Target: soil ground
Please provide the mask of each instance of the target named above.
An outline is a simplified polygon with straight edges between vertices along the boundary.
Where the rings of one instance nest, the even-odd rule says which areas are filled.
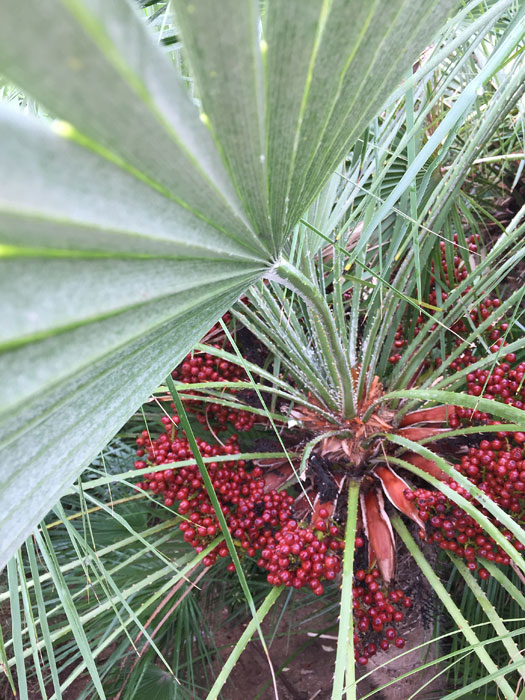
[[[276,684],[279,700],[330,700],[335,660],[337,625],[334,626],[334,613],[320,615],[310,606],[307,614],[298,609],[284,614],[279,625],[281,636],[275,636],[269,650],[274,669],[278,669],[286,662],[284,669],[277,676]],[[444,695],[444,677],[438,676],[439,668],[434,666],[422,672],[417,672],[401,680],[396,680],[440,654],[435,645],[427,645],[424,649],[401,655],[399,650],[393,646],[388,652],[381,652],[371,660],[365,669],[357,668],[358,686],[358,698],[363,698],[372,692],[374,700],[437,700]],[[394,585],[404,587],[415,603],[397,629],[406,641],[405,651],[432,639],[432,626],[431,621],[436,602],[409,553],[398,551],[398,570],[404,574]],[[258,640],[254,638],[238,661],[223,692],[224,700],[274,700],[276,696],[272,686],[268,661]],[[244,625],[227,626],[219,624],[215,639],[225,658],[244,630]],[[271,639],[274,626],[266,620],[263,629],[267,642]],[[434,548],[424,548],[431,561],[436,555]],[[225,610],[217,613],[218,618],[229,613]],[[410,581],[410,590],[403,582]],[[317,608],[322,609],[322,598]],[[326,634],[317,636],[324,629]],[[390,682],[387,688],[379,689]],[[216,671],[221,670],[218,663]]]
[[[298,652],[297,657],[277,676],[277,688],[279,700],[330,700],[336,645],[335,635],[327,635],[323,638],[308,638],[306,630],[304,635],[298,635],[290,640],[284,638],[275,640],[270,649],[270,654],[274,668],[279,667],[283,660]],[[430,658],[424,658],[419,650],[398,658],[386,667],[385,662],[400,656],[399,650],[394,649],[371,660],[365,671],[358,670],[358,677],[368,676],[358,682],[358,698],[362,698],[370,692],[375,691],[372,697],[376,700],[405,700],[412,696],[418,700],[434,700],[443,696],[443,686],[434,667],[424,672],[418,672],[380,691],[376,690],[420,666]],[[236,666],[224,691],[225,700],[274,700],[276,696],[271,685],[269,667],[260,642],[254,641],[245,651]],[[420,625],[412,628],[405,636],[408,649],[429,640],[431,632]],[[225,644],[234,644],[242,631],[236,627],[223,632],[216,641]],[[306,648],[302,648],[306,640],[310,642]]]

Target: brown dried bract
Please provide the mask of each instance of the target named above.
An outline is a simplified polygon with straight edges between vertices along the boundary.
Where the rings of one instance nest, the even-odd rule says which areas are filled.
[[[319,434],[339,431],[345,435],[335,435],[329,436],[322,440],[316,451],[318,454],[342,465],[348,465],[349,469],[363,466],[370,451],[368,447],[364,449],[363,445],[376,433],[393,432],[392,420],[395,412],[379,404],[376,411],[372,413],[366,422],[362,419],[368,411],[385,393],[377,375],[371,383],[370,389],[364,398],[359,403],[356,417],[348,419],[334,416],[334,422],[330,422],[321,414],[310,408],[296,407],[291,411],[291,417],[301,423],[306,430]],[[355,371],[354,379],[358,380],[358,371]],[[311,403],[317,403],[313,397],[309,397]]]

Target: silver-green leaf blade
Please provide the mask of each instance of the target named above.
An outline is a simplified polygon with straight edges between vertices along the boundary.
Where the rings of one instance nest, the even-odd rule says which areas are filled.
[[[251,281],[249,276],[234,283],[230,280],[202,287],[188,295],[183,292],[133,310],[25,345],[2,355],[0,384],[6,387],[7,399],[2,402],[7,409],[0,418],[0,458],[3,479],[0,494],[0,568],[4,564],[83,468],[160,382],[198,340],[205,328],[210,327],[218,316],[226,310]]]
[[[263,253],[264,248],[248,223],[208,131],[199,119],[197,110],[168,59],[154,42],[132,4],[126,0],[51,0],[45,3],[30,0],[14,4],[2,14],[0,25],[0,71],[39,101],[55,116],[74,126],[72,135],[84,144],[112,160],[223,230],[238,234],[248,239]]]
[[[175,258],[261,258],[259,250],[249,241],[231,231],[222,231],[123,169],[76,143],[64,133],[55,133],[41,120],[27,116],[22,118],[18,111],[0,104],[0,137],[2,144],[2,157],[0,161],[0,244],[29,247],[133,255],[160,255]]]
[[[185,47],[190,58],[206,118],[249,218],[254,228],[275,252],[268,207],[267,186],[268,173],[266,165],[263,64],[258,37],[258,0],[250,0],[240,3],[236,0],[223,0],[219,2],[190,2],[178,0],[174,3],[183,34]]]
[[[362,2],[358,0],[318,0],[306,4],[296,0],[274,0],[268,3],[268,17],[266,22],[267,50],[267,97],[268,168],[270,173],[270,208],[274,229],[286,233],[294,225],[372,118],[440,27],[450,11],[456,4],[455,0],[444,0],[415,3],[405,0]]]

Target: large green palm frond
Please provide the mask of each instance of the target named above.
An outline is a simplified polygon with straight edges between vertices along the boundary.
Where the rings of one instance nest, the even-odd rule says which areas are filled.
[[[417,4],[400,0],[367,3],[317,0],[308,3],[273,0],[261,19],[257,2],[174,2],[204,112],[199,114],[172,65],[152,39],[133,6],[125,0],[52,0],[44,4],[31,0],[2,11],[0,26],[0,72],[43,105],[55,120],[49,127],[2,107],[0,129],[2,133],[0,223],[2,297],[6,302],[2,336],[0,436],[3,472],[0,506],[1,565],[5,562],[81,470],[196,341],[250,284],[271,268],[285,238],[347,150],[447,17],[455,1],[434,0]]]

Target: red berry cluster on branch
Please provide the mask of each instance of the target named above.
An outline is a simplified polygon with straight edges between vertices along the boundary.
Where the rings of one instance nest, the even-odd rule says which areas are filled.
[[[519,523],[525,526],[525,454],[522,445],[525,441],[525,433],[502,433],[503,438],[499,437],[493,440],[482,440],[478,448],[472,447],[455,468]],[[511,562],[508,554],[494,541],[472,517],[443,494],[424,489],[406,490],[405,495],[416,503],[421,520],[426,523],[430,531],[419,533],[430,542],[438,543],[442,549],[448,550],[465,559],[468,569],[477,570],[477,558],[507,565]],[[483,508],[479,508],[513,545],[519,551],[524,549],[523,545],[491,515]],[[448,485],[471,502],[476,500],[453,480],[449,478]],[[478,571],[482,578],[488,578],[488,572],[483,568]]]
[[[257,559],[258,566],[264,570],[271,585],[310,589],[317,596],[324,592],[324,583],[335,579],[341,570],[341,553],[345,543],[333,518],[334,504],[325,493],[326,503],[311,484],[315,505],[312,515],[293,507],[295,499],[285,491],[276,492],[260,467],[249,469],[244,461],[232,458],[240,452],[237,435],[232,435],[224,443],[214,444],[198,439],[197,444],[202,455],[210,458],[207,469],[234,545],[241,554]],[[180,526],[184,539],[198,552],[203,552],[221,533],[219,522],[197,465],[177,467],[178,462],[193,458],[189,443],[178,427],[179,420],[176,414],[162,419],[166,431],[153,441],[145,430],[137,440],[138,469],[153,465],[166,467],[146,474],[139,487],[161,496],[168,507],[175,506],[184,520]],[[525,522],[525,433],[509,433],[503,424],[493,440],[484,440],[464,456],[455,468],[519,522]],[[392,644],[401,649],[406,642],[396,632],[395,625],[403,620],[403,609],[411,607],[411,601],[402,590],[389,590],[377,569],[356,571],[353,595],[354,634],[356,662],[364,666],[378,650],[386,650]],[[427,530],[420,535],[465,559],[468,569],[477,570],[479,558],[506,564],[511,563],[508,555],[468,514],[440,492],[406,489],[404,496],[415,503]],[[514,353],[507,353],[492,370],[475,370],[466,376],[469,395],[482,396],[520,408],[525,408],[525,362],[512,366],[517,361]],[[247,379],[242,367],[216,357],[211,352],[189,354],[173,373],[174,378],[186,384],[213,382],[239,382]],[[254,424],[255,414],[209,401],[196,389],[194,398],[186,401],[187,407],[203,425],[213,433],[233,425],[237,430],[249,430]],[[453,330],[460,335],[470,331],[470,322],[477,326],[501,305],[499,299],[486,299],[474,310],[454,324]],[[451,428],[475,421],[495,424],[485,412],[455,407],[448,420]],[[452,478],[447,484],[477,506],[518,550],[524,548]],[[443,244],[441,264],[447,285],[453,285],[466,276],[463,260],[456,255],[453,270],[449,278]],[[508,328],[506,323],[498,321],[486,330],[494,353],[506,344],[502,335]],[[223,540],[202,561],[210,567],[220,557],[229,557],[228,548]],[[477,359],[467,350],[449,365],[454,372],[469,366]],[[407,343],[400,325],[393,341],[397,352],[389,360],[394,363],[401,359],[400,351]],[[448,294],[437,295],[433,277],[430,303],[439,304]],[[414,333],[419,333],[424,320],[420,315]],[[482,567],[477,573],[483,578],[488,578],[488,571]],[[476,243],[472,236],[468,248],[475,251]],[[356,537],[356,547],[364,546],[362,537]],[[214,461],[218,456],[233,456],[225,461]],[[233,573],[235,565],[230,562],[227,568]]]
[[[454,233],[452,244],[458,249],[452,260],[452,270],[449,271],[446,252],[447,250],[447,244],[444,240],[440,241],[440,246],[441,266],[443,273],[444,280],[447,286],[451,288],[466,278],[468,274],[464,259],[459,255],[460,249],[458,235]],[[465,253],[465,247],[468,248],[469,253],[476,253],[478,249],[477,244],[479,241],[479,235],[472,235],[465,241],[467,245],[462,247]],[[435,277],[431,277],[430,282],[434,301],[429,301],[435,305],[437,298],[435,290]],[[435,269],[435,263],[432,261],[432,272],[434,275]],[[447,296],[442,293],[442,298],[446,300]]]
[[[525,410],[525,362],[521,362],[513,367],[509,363],[515,362],[516,358],[515,353],[508,353],[505,357],[505,362],[501,362],[489,369],[478,369],[466,375],[467,391],[469,395],[498,401],[522,410]],[[461,423],[468,424],[479,422],[494,425],[500,424],[498,422],[490,419],[490,415],[486,412],[456,406],[454,414],[449,420],[450,428],[457,429]],[[514,435],[514,440],[520,442],[521,433],[505,433],[502,425],[502,432],[497,434],[500,439]],[[467,365],[475,361],[475,358],[469,358]]]
[[[401,650],[405,644],[404,639],[398,635],[394,625],[404,620],[404,611],[412,606],[412,600],[400,589],[390,591],[383,582],[377,568],[368,573],[363,570],[356,570],[355,575],[356,584],[353,589],[353,613],[355,621],[354,638],[354,653],[357,664],[366,665],[369,659],[377,653],[378,649],[386,651],[392,643]]]
[[[293,497],[282,491],[272,490],[266,493],[262,468],[256,467],[248,472],[244,460],[233,460],[207,463],[208,472],[235,546],[249,557],[258,557],[258,565],[267,572],[267,580],[271,585],[311,589],[316,596],[324,592],[323,582],[334,580],[341,569],[340,555],[345,545],[338,526],[331,520],[331,507],[316,506],[311,523],[298,523],[293,517]],[[180,527],[185,541],[200,553],[220,534],[220,525],[196,464],[177,467],[177,462],[192,459],[191,450],[187,439],[178,431],[179,416],[164,417],[165,432],[153,441],[146,430],[137,439],[139,461],[134,464],[139,470],[149,465],[170,465],[165,469],[146,474],[138,486],[164,498],[164,503],[170,507],[178,500],[177,512],[185,518]],[[389,591],[376,569],[369,572],[357,571],[353,607],[355,625],[356,661],[363,666],[379,650],[386,650],[392,644],[401,649],[405,643],[395,630],[395,624],[403,620],[403,609],[410,607],[412,601],[400,590]],[[202,456],[234,455],[240,453],[235,434],[223,444],[210,445],[205,440],[196,440]],[[223,540],[203,560],[204,565],[211,566],[218,558],[230,556]],[[356,547],[364,547],[364,540],[359,535],[355,541]],[[227,568],[233,572],[234,564],[230,563]]]
[[[506,362],[497,364],[492,370],[486,369],[479,369],[467,375],[467,394],[498,400],[522,410],[525,406],[525,362],[521,362],[513,368],[508,364],[514,362],[516,358],[513,352],[505,356]]]
[[[268,571],[268,581],[275,585],[293,585],[298,588],[307,583],[317,595],[323,592],[321,581],[334,579],[341,567],[336,552],[344,547],[337,526],[328,524],[328,513],[321,509],[314,530],[300,527],[292,517],[293,497],[282,491],[271,490],[266,494],[262,470],[258,466],[248,473],[244,459],[220,462],[209,461],[207,469],[234,542],[252,558],[262,549],[259,565]],[[146,474],[138,486],[163,497],[165,505],[172,506],[179,500],[178,512],[186,518],[179,528],[184,532],[184,539],[200,553],[220,532],[218,521],[196,464],[177,468],[176,462],[191,459],[191,450],[187,439],[178,435],[178,415],[162,418],[167,430],[153,441],[145,430],[137,440],[139,457],[146,456],[147,462],[142,459],[135,462],[136,469],[146,468],[147,464],[170,464],[167,469]],[[206,457],[240,453],[235,434],[222,445],[211,445],[203,440],[197,440],[199,451]],[[225,557],[229,555],[226,545],[222,543],[202,560],[207,567],[216,561],[217,556]],[[228,568],[233,571],[233,563]]]
[[[147,457],[148,464],[171,464],[167,469],[146,474],[138,487],[164,497],[164,505],[171,506],[179,500],[177,511],[186,518],[179,528],[184,532],[184,539],[200,553],[220,532],[218,521],[197,465],[177,467],[175,463],[193,458],[187,439],[178,435],[178,416],[163,418],[165,425],[172,425],[153,442],[145,430],[137,440],[139,446],[138,455]],[[265,483],[259,466],[247,472],[245,460],[208,461],[207,469],[227,523],[229,531],[237,545],[249,556],[255,556],[256,552],[273,540],[274,532],[291,518],[291,506],[294,499],[285,492],[272,491],[264,494]],[[232,435],[224,444],[209,445],[205,440],[196,439],[199,450],[204,457],[239,454],[239,448],[236,435]],[[218,555],[224,557],[228,555],[226,544],[220,544],[202,561],[208,566],[215,562]],[[142,459],[135,462],[135,467],[140,470],[148,466]]]
[[[206,382],[230,382],[247,381],[248,377],[242,367],[226,360],[216,357],[210,353],[190,353],[172,373],[174,379],[187,384],[194,384]],[[214,431],[226,430],[229,424],[233,425],[234,429],[238,431],[246,431],[252,428],[256,418],[256,414],[227,406],[218,403],[199,400],[185,402],[188,410],[195,414],[197,419],[208,430],[210,418],[215,422]],[[235,390],[230,389],[229,393],[234,394]],[[219,348],[219,344],[212,347]]]
[[[295,520],[289,520],[282,529],[275,534],[274,542],[270,543],[262,552],[258,564],[269,572],[267,579],[270,584],[279,586],[283,585],[298,588],[308,585],[316,595],[321,595],[324,591],[322,581],[334,579],[341,569],[337,551],[344,548],[344,543],[338,535],[340,529],[334,525],[330,526],[328,534],[324,537],[318,529],[316,533],[309,527],[301,528]]]
[[[516,521],[525,523],[525,452],[524,447],[525,433],[498,432],[495,440],[482,440],[478,448],[473,447],[469,448],[468,454],[463,456],[460,464],[455,468],[462,473],[492,500],[511,515]]]
[[[192,451],[187,439],[178,434],[179,417],[175,415],[170,418],[165,416],[161,419],[166,427],[166,432],[162,433],[156,440],[152,440],[148,432],[144,430],[136,441],[138,446],[137,455],[142,458],[135,462],[135,467],[140,470],[150,465],[159,465],[164,464],[173,465],[166,469],[143,475],[144,482],[138,485],[144,489],[149,489],[156,494],[163,495],[166,506],[172,506],[175,500],[184,500],[203,489],[202,478],[196,465],[177,468],[175,463],[193,459]],[[197,443],[200,453],[205,457],[213,457],[221,455],[232,455],[240,453],[236,435],[232,435],[224,444],[209,445],[206,441],[197,438]],[[236,462],[222,462],[221,465],[236,465],[240,468],[244,468],[245,462],[241,460]],[[216,463],[212,462],[210,466],[218,467]],[[142,459],[145,455],[147,462]]]
[[[417,503],[421,520],[428,522],[429,532],[420,531],[420,536],[426,539],[431,543],[437,543],[442,549],[450,551],[466,561],[467,566],[472,572],[478,568],[477,557],[483,557],[496,563],[509,564],[510,560],[503,550],[496,544],[492,538],[488,537],[474,519],[456,506],[442,494],[424,489],[416,489],[413,493]],[[488,572],[483,567],[477,571],[481,578],[488,578]]]
[[[253,557],[260,552],[259,565],[268,572],[268,580],[271,584],[301,587],[306,584],[318,595],[323,592],[322,581],[334,579],[340,570],[340,563],[336,553],[345,547],[337,526],[329,521],[329,512],[323,508],[318,511],[316,521],[309,527],[300,527],[292,517],[293,497],[282,491],[271,490],[265,494],[265,482],[261,468],[257,467],[248,472],[243,459],[221,462],[208,462],[207,469],[235,544],[249,556]],[[161,418],[167,430],[153,441],[147,431],[143,431],[137,441],[139,457],[146,457],[135,462],[136,469],[143,469],[150,465],[168,464],[168,468],[146,474],[138,487],[163,497],[165,505],[172,506],[179,500],[177,511],[186,518],[179,528],[184,532],[184,539],[200,553],[220,532],[219,524],[197,465],[177,467],[176,462],[192,459],[191,449],[186,438],[178,434],[178,416]],[[204,440],[196,440],[200,452],[205,458],[239,453],[237,436],[233,435],[223,444],[210,445]],[[228,557],[228,548],[222,543],[203,559],[207,567],[216,561],[217,556]],[[355,544],[362,546],[364,541],[358,537]],[[233,563],[228,568],[233,571]]]
[[[465,315],[457,320],[451,327],[451,332],[455,334],[454,343],[457,348],[462,342],[461,338],[472,331],[472,326],[477,327],[490,316],[494,309],[498,309],[502,302],[497,298],[486,297],[477,307],[469,311],[465,308]],[[449,274],[446,256],[446,242],[440,241],[441,263],[444,282],[449,289],[453,289],[458,284],[467,277],[467,270],[463,259],[458,255],[454,255],[452,274]],[[491,351],[496,352],[508,343],[502,338],[509,325],[502,319],[496,323],[490,324],[484,332],[488,342],[492,342]],[[408,342],[405,336],[405,328],[402,322],[397,328],[394,339],[394,350],[389,359],[390,364],[397,364],[402,358],[401,350]],[[440,307],[449,295],[443,288],[438,295],[436,283],[434,262],[432,265],[432,273],[427,301],[431,305]],[[450,364],[451,370],[458,370],[476,361],[471,352],[468,350]],[[427,319],[426,315],[421,314],[417,318],[414,330],[414,336],[418,335]],[[467,242],[469,252],[476,252],[479,236],[471,235]],[[465,296],[470,291],[471,287],[467,286],[461,296]],[[438,367],[442,363],[441,358],[433,360]],[[454,234],[454,245],[458,246],[458,235]],[[426,365],[430,367],[431,361],[427,360]],[[431,315],[433,310],[428,310]],[[433,330],[438,326],[432,326]]]

